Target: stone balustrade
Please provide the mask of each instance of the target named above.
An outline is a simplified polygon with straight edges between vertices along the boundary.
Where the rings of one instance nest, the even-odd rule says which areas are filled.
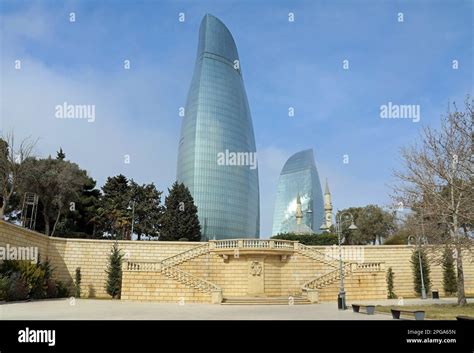
[[[211,240],[211,249],[284,249],[293,250],[295,242],[286,240],[262,239],[235,239],[231,240]]]
[[[362,263],[352,264],[355,265],[352,270],[354,272],[373,272],[384,271],[384,264],[379,262],[369,262],[365,263]]]
[[[161,263],[159,262],[145,262],[127,261],[126,263],[125,261],[122,270],[125,271],[144,271],[142,272],[151,271],[161,271]]]

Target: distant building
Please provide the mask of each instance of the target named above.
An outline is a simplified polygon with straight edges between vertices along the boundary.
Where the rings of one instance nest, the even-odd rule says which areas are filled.
[[[324,203],[325,223],[327,228],[329,229],[333,224],[333,216],[332,211],[333,213],[333,208],[331,200],[331,195],[329,189],[328,183],[326,178],[324,197]]]
[[[237,48],[230,32],[222,22],[214,16],[206,14],[200,25],[198,47],[193,76],[184,113],[179,144],[177,175],[177,179],[188,187],[196,205],[204,239],[259,238],[259,197],[258,170],[256,162],[256,148],[251,116],[245,90]]]
[[[290,222],[290,227],[289,225],[288,233],[299,234],[313,234],[314,232],[310,227],[302,222],[303,216],[301,201],[299,194],[297,196],[295,222]]]
[[[296,218],[298,207],[300,210],[300,224],[304,225],[310,229],[315,233],[320,233],[320,226],[325,220],[325,212],[322,191],[319,177],[314,160],[313,149],[308,149],[297,153],[291,156],[287,161],[281,171],[277,187],[277,191],[274,210],[272,235],[291,232],[298,223]]]

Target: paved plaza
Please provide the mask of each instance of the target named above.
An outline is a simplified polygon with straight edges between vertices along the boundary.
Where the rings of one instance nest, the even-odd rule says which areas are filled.
[[[0,304],[0,320],[37,320],[41,319],[58,320],[163,320],[392,320],[390,315],[378,313],[371,315],[353,313],[351,309],[344,311],[338,311],[336,303],[325,303],[310,305],[230,305],[162,303],[112,300],[86,299],[57,299],[16,303]],[[454,303],[456,298],[437,300],[427,300],[409,299],[404,301],[405,305],[441,303]],[[370,303],[378,305],[397,305],[398,300],[371,301]]]

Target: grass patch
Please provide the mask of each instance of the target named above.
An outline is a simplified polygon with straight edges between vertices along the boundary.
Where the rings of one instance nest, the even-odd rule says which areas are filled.
[[[391,313],[390,309],[394,308],[402,310],[425,310],[425,318],[429,319],[442,320],[456,320],[456,316],[469,316],[474,317],[474,303],[470,303],[464,306],[459,306],[455,304],[441,304],[419,305],[390,306],[381,306],[379,305],[375,307],[376,312]],[[403,312],[402,315],[403,318]]]

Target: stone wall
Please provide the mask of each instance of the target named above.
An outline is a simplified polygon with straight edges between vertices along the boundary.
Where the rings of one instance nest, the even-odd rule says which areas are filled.
[[[105,240],[70,239],[49,237],[0,221],[0,246],[38,246],[42,260],[47,257],[53,263],[55,277],[66,282],[72,282],[76,268],[81,267],[82,283],[82,297],[108,297],[105,290],[107,259],[114,242]],[[332,270],[329,266],[300,254],[296,253],[283,261],[279,256],[263,257],[265,294],[275,296],[300,295],[302,284],[317,276]],[[216,254],[209,253],[183,263],[178,268],[222,287],[224,297],[242,296],[248,294],[249,279],[249,261],[253,255],[247,255],[236,258],[231,257],[226,261]],[[124,271],[124,299],[146,299],[172,301],[209,301],[209,295],[196,292],[159,273]],[[410,259],[414,247],[410,246],[366,246],[345,248],[363,250],[363,261],[368,262],[383,262],[386,271],[391,266],[395,274],[394,291],[400,297],[415,297]],[[156,262],[204,243],[138,241],[118,241],[119,245],[129,261]],[[384,298],[386,294],[385,272],[352,275],[345,280],[348,300]],[[474,259],[466,253],[464,259],[465,288],[468,295],[474,295]],[[437,289],[444,295],[442,283],[442,270],[440,265],[432,261],[431,266],[432,289]],[[319,292],[321,300],[334,300],[338,290],[338,280]],[[333,247],[314,247],[322,251],[332,251]]]
[[[124,271],[123,276],[122,295],[121,300],[146,300],[166,302],[173,302],[181,304],[202,302],[207,303],[211,303],[211,294],[201,292],[193,288],[189,288],[178,282],[165,276],[158,272],[140,272]]]
[[[81,268],[81,297],[108,297],[105,287],[107,277],[105,271],[107,267],[109,254],[114,242],[110,240],[93,240],[49,237],[5,222],[0,221],[0,247],[9,244],[13,246],[38,246],[41,259],[49,258],[54,269],[53,273],[56,278],[67,283],[72,282],[75,277],[76,268]],[[197,245],[183,242],[158,242],[128,241],[118,241],[119,246],[129,260],[142,261],[159,261]]]

